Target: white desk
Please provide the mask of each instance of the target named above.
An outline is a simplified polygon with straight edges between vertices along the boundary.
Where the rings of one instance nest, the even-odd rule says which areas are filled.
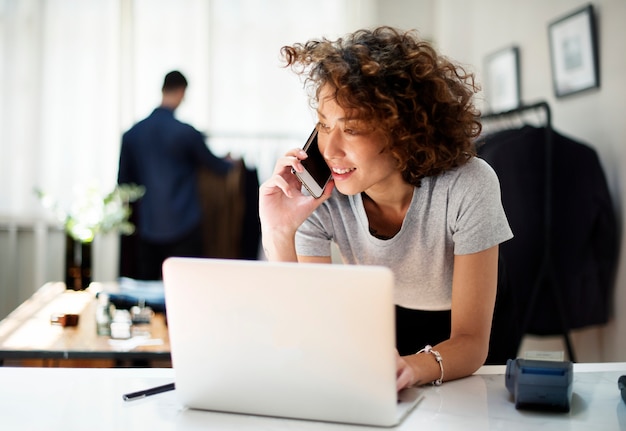
[[[121,394],[172,382],[174,378],[174,369],[90,369],[18,368],[0,367],[0,430],[127,430],[131,431],[190,430],[373,430],[377,428],[187,410],[181,408],[173,391],[130,402],[123,402]],[[607,364],[575,364],[574,389],[571,412],[567,413],[551,413],[516,410],[504,385],[504,366],[483,367],[476,375],[437,387],[423,387],[424,399],[398,429],[434,431],[441,430],[503,430],[510,431],[536,429],[543,431],[561,430],[626,430],[626,406],[621,400],[617,386],[617,378],[626,372],[626,363]]]

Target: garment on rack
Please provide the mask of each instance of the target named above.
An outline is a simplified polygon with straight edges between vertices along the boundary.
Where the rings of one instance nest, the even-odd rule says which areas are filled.
[[[225,176],[216,175],[208,170],[201,170],[198,177],[199,191],[203,217],[202,221],[204,250],[204,256],[215,258],[257,259],[260,241],[260,222],[258,216],[258,193],[259,183],[256,169],[247,169],[243,162],[239,162],[231,172]]]
[[[247,168],[241,161],[225,176],[216,175],[208,170],[200,170],[198,174],[198,190],[200,197],[202,216],[202,228],[203,256],[215,258],[230,258],[254,260],[258,258],[258,254],[260,243],[260,223],[258,215],[258,195],[259,181],[256,169]],[[120,237],[120,277],[125,277],[131,279],[137,278],[137,264],[136,251],[137,243],[136,234]],[[139,221],[133,210],[129,220],[137,225]]]
[[[559,292],[563,302],[568,328],[562,327],[548,276],[543,281],[534,306],[530,323],[525,333],[541,335],[562,334],[564,329],[568,330],[606,323],[609,318],[614,278],[618,255],[618,227],[605,176],[596,153],[592,148],[550,129],[525,126],[518,129],[501,131],[486,137],[478,149],[478,155],[491,164],[500,179],[503,205],[515,237],[500,247],[507,282],[520,317],[527,310],[531,292],[537,279],[542,273],[542,264],[547,263],[554,272]],[[545,261],[545,225],[546,219],[544,195],[545,185],[545,144],[548,130],[552,138],[552,193],[550,226],[552,253],[551,259]]]

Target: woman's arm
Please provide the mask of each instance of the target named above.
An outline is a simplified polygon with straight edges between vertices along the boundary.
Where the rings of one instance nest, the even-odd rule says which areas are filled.
[[[306,256],[298,255],[298,262],[305,263],[321,263],[328,264],[332,263],[332,260],[330,256]]]
[[[487,357],[497,286],[498,245],[473,254],[455,256],[452,289],[451,324],[451,335],[449,339],[434,346],[433,350],[438,351],[441,355],[444,372],[444,381],[456,379],[470,375],[483,365]],[[422,353],[398,358],[398,389],[409,386],[429,383],[440,378],[441,370],[434,354]]]

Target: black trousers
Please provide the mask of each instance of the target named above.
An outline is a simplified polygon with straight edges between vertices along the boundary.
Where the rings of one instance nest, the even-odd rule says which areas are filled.
[[[402,356],[414,354],[428,344],[433,346],[449,338],[451,330],[451,310],[439,311],[432,311],[414,310],[396,306],[396,346],[400,355]]]
[[[137,259],[137,274],[136,278],[142,280],[158,280],[162,279],[162,266],[163,262],[166,258],[175,256],[184,257],[202,257],[203,253],[202,230],[200,225],[181,239],[168,243],[155,243],[138,238]]]

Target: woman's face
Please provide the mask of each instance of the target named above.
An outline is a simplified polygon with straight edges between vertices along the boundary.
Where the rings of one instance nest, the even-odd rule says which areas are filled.
[[[351,117],[336,102],[333,91],[328,87],[324,87],[320,90],[318,113],[319,124],[318,143],[320,151],[331,169],[336,188],[343,194],[352,195],[364,192],[374,192],[378,189],[383,193],[402,176],[396,167],[396,162],[388,151],[384,151],[385,138],[381,132],[375,132],[365,123],[357,118]]]

